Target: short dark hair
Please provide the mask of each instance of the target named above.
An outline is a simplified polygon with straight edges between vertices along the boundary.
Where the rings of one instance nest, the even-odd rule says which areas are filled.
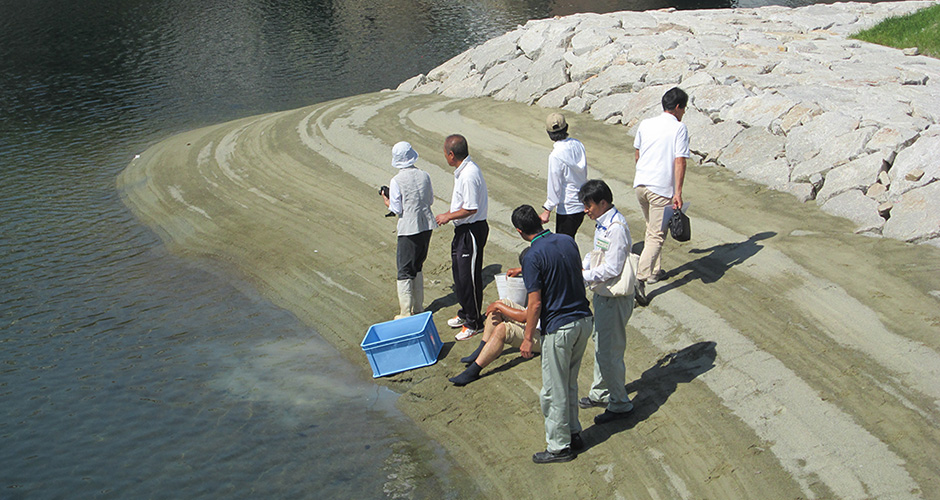
[[[567,124],[563,129],[553,132],[549,131],[547,132],[549,136],[552,141],[557,141],[565,139],[568,137],[568,129]]]
[[[585,182],[579,190],[578,195],[579,201],[584,204],[590,202],[595,204],[603,200],[612,205],[613,201],[612,192],[607,184],[603,180],[597,179],[593,179]]]
[[[526,235],[534,235],[539,234],[542,230],[542,222],[534,208],[530,205],[522,205],[513,210],[511,220],[514,227]]]
[[[462,160],[469,156],[468,145],[466,138],[464,136],[457,134],[449,135],[445,140],[445,150],[454,154],[455,159]]]
[[[520,266],[522,265],[524,260],[525,256],[530,249],[531,247],[526,246],[520,253],[518,258]]]
[[[664,110],[667,111],[674,110],[677,106],[680,108],[686,108],[688,101],[688,97],[687,93],[678,87],[674,87],[667,91],[662,98],[662,105]]]

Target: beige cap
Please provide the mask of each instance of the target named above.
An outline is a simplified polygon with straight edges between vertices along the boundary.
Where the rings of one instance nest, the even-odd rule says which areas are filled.
[[[556,132],[561,131],[567,128],[567,124],[565,119],[563,115],[559,113],[552,113],[547,117],[546,124],[546,130],[549,132]]]

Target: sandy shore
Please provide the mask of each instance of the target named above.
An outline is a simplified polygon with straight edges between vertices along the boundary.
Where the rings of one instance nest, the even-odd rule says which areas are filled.
[[[445,321],[458,307],[450,289],[449,226],[435,231],[426,268],[426,297],[445,345],[437,365],[377,380],[403,393],[398,405],[471,474],[488,497],[549,498],[940,498],[940,251],[935,247],[854,235],[852,223],[716,168],[693,166],[686,180],[686,197],[692,203],[693,241],[684,244],[668,241],[663,259],[672,279],[652,287],[652,305],[635,312],[628,331],[627,375],[636,406],[634,419],[602,427],[588,425],[598,409],[581,412],[588,449],[571,463],[537,467],[530,454],[545,448],[539,404],[540,366],[509,350],[472,385],[458,389],[446,380],[464,367],[458,360],[475,347],[476,341],[455,343]],[[452,132],[464,133],[489,185],[491,238],[485,252],[486,300],[497,298],[492,276],[513,264],[524,245],[509,225],[509,212],[520,203],[541,204],[549,142],[542,128],[545,109],[487,99],[453,100],[437,96],[388,92],[353,97],[297,110],[249,118],[177,135],[141,153],[117,181],[128,205],[179,255],[210,259],[247,277],[270,299],[307,322],[369,376],[368,361],[358,345],[370,324],[390,319],[395,312],[395,220],[386,218],[376,188],[391,179],[390,147],[399,140],[409,140],[420,154],[419,166],[430,173],[437,197],[435,213],[447,209],[453,176],[440,154],[443,137]],[[587,146],[592,177],[607,179],[635,237],[642,234],[641,216],[629,185],[633,177],[632,142],[621,127],[605,125],[584,116],[570,116],[571,132]],[[589,387],[592,362],[587,356],[581,372],[582,388]],[[590,246],[591,223],[578,236],[583,251]]]

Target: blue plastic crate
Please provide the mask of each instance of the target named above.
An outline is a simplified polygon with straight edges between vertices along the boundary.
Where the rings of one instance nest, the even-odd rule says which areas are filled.
[[[428,311],[423,313],[395,320],[372,325],[360,345],[367,356],[373,371],[373,377],[376,378],[434,364],[443,346],[432,317],[432,313]]]

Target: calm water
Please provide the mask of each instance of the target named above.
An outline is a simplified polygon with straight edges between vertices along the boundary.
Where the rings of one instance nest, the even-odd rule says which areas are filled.
[[[372,383],[365,368],[347,362],[292,315],[270,305],[236,277],[224,274],[215,263],[186,261],[168,254],[158,239],[125,209],[114,186],[115,177],[134,155],[167,135],[213,123],[390,87],[528,19],[575,12],[659,8],[667,3],[610,1],[556,2],[530,0],[387,2],[121,0],[89,2],[54,0],[0,0],[0,494],[0,498],[291,498],[320,497],[371,498],[476,496],[449,458],[394,409],[394,395]],[[685,1],[682,8],[709,6]]]

